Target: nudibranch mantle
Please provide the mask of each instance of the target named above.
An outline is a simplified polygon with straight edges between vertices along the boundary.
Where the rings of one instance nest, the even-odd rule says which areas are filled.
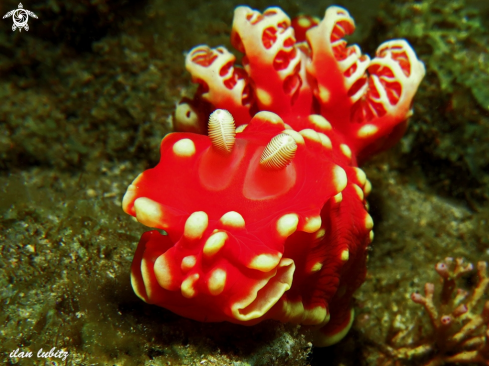
[[[415,92],[424,74],[424,66],[404,40],[389,41],[380,46],[373,61],[362,54],[357,46],[347,47],[341,37],[354,31],[353,20],[344,8],[329,7],[323,20],[299,31],[308,42],[297,42],[289,17],[279,8],[269,8],[262,14],[242,5],[236,9],[231,37],[233,45],[244,54],[243,69],[234,66],[235,57],[222,47],[213,50],[206,46],[196,46],[187,57],[187,68],[200,86],[194,99],[181,104],[177,110],[177,128],[184,131],[205,131],[203,117],[210,110],[208,135],[185,132],[170,133],[162,140],[160,164],[139,175],[129,187],[123,199],[123,209],[145,226],[165,230],[166,236],[155,230],[146,232],[140,240],[131,268],[131,281],[136,294],[146,302],[159,305],[185,317],[208,322],[225,321],[251,326],[267,318],[315,327],[314,345],[325,346],[338,342],[348,331],[353,321],[352,295],[365,279],[368,246],[373,240],[373,223],[366,199],[372,187],[357,162],[394,144],[403,134]]]

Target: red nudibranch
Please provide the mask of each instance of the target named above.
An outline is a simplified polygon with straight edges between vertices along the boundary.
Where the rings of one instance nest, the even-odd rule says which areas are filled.
[[[345,9],[335,6],[328,8],[321,22],[292,21],[279,7],[268,8],[262,13],[241,5],[235,11],[231,38],[233,46],[243,54],[243,68],[234,66],[235,56],[222,47],[214,49],[201,45],[191,50],[186,59],[186,67],[200,86],[194,98],[177,106],[176,128],[187,132],[171,133],[162,140],[160,164],[139,175],[129,187],[123,199],[123,210],[146,226],[166,230],[167,236],[153,230],[142,235],[131,267],[131,281],[136,294],[146,302],[164,307],[180,315],[202,321],[226,321],[247,325],[270,319],[313,326],[316,346],[328,346],[338,341],[348,332],[353,320],[352,295],[365,279],[368,246],[373,240],[373,224],[366,199],[372,187],[357,163],[395,144],[403,134],[412,111],[412,100],[426,69],[405,40],[393,40],[380,45],[373,60],[362,54],[358,46],[348,46],[342,38],[355,30],[354,21]],[[305,38],[308,42],[298,42],[294,36],[294,25]],[[190,132],[206,132],[205,121],[211,111],[207,135]]]

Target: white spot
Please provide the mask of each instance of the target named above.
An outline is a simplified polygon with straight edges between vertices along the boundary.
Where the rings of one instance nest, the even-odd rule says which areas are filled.
[[[370,193],[372,189],[372,187],[371,182],[367,179],[365,184],[364,186],[364,190],[365,196],[368,196]]]
[[[330,92],[327,88],[320,84],[318,86],[318,92],[319,90],[318,96],[321,102],[325,104],[329,101],[331,97],[331,93]]]
[[[366,176],[365,172],[361,169],[357,167],[352,168],[355,170],[358,181],[360,186],[364,186],[366,182]]]
[[[303,137],[316,142],[321,143],[321,140],[318,133],[312,129],[304,129],[299,132]]]
[[[227,278],[226,272],[222,269],[215,269],[211,274],[208,281],[208,288],[211,295],[216,296],[220,294],[224,289],[226,282],[226,276]]]
[[[352,184],[353,187],[357,194],[357,195],[362,202],[364,198],[364,193],[362,189],[356,184]]]
[[[276,125],[281,125],[285,127],[285,125],[281,117],[275,113],[268,111],[261,111],[257,113],[256,113],[252,120],[260,120],[260,121]],[[268,94],[267,92],[264,93]]]
[[[309,233],[313,233],[317,231],[321,226],[322,221],[320,216],[314,216],[305,219],[306,223],[304,224],[303,231]]]
[[[311,269],[311,272],[317,272],[321,270],[323,266],[323,263],[319,262],[316,262]]]
[[[318,240],[322,239],[325,235],[326,234],[326,230],[323,228],[321,228],[321,229],[317,231],[315,235],[315,239]]]
[[[337,191],[338,192],[342,192],[345,188],[347,184],[347,177],[346,173],[344,169],[337,165],[335,165],[333,169],[332,176],[333,174],[333,183]]]
[[[340,144],[340,148],[342,152],[347,158],[351,159],[352,154],[351,150],[348,145],[344,144]]]
[[[333,130],[331,124],[321,115],[313,114],[308,116],[308,118],[311,123],[318,129],[322,131],[329,131]]]
[[[258,100],[265,106],[270,106],[272,103],[272,96],[268,92],[263,89],[257,88],[256,91],[256,95]]]
[[[141,172],[134,180],[129,186],[125,194],[124,195],[122,202],[122,207],[124,211],[125,212],[131,215],[135,214],[129,210],[129,206],[137,196],[138,184],[137,186],[138,181],[142,178],[143,174]]]
[[[372,136],[376,134],[378,130],[378,127],[374,125],[369,124],[362,126],[357,133],[358,137],[363,138],[367,138]]]
[[[162,206],[158,203],[148,198],[144,197],[140,197],[134,201],[134,209],[137,220],[144,225],[151,227],[155,227],[162,228],[164,224],[163,221],[163,213]]]
[[[182,259],[181,266],[182,271],[186,272],[195,266],[196,262],[196,257],[192,255],[191,256],[187,256]]]
[[[341,259],[344,263],[345,262],[349,260],[349,251],[350,250],[346,249],[341,252]]]
[[[373,227],[373,220],[371,216],[367,213],[365,219],[365,228],[369,230],[371,230]]]
[[[285,238],[289,236],[295,232],[297,228],[299,218],[297,214],[293,213],[289,214],[287,214],[282,216],[277,222],[276,227],[277,231],[280,236]]]
[[[197,282],[199,278],[199,274],[198,273],[194,273],[186,278],[182,283],[181,286],[181,291],[182,295],[186,298],[191,298],[195,296],[196,294],[196,290],[194,286],[196,282]]]
[[[245,221],[243,217],[239,213],[234,211],[230,211],[225,214],[220,218],[220,222],[225,226],[231,228],[244,228],[245,226]]]
[[[300,17],[298,21],[298,25],[303,28],[309,28],[311,26],[311,22],[308,18],[304,17]]]
[[[305,142],[303,136],[299,133],[293,130],[285,130],[281,132],[284,134],[290,135],[293,138],[297,145],[298,144],[304,144]]]
[[[167,252],[157,258],[154,264],[154,273],[158,283],[161,287],[167,290],[172,291],[176,290],[179,287],[176,287],[173,281],[174,277],[171,271],[171,264],[170,266],[171,260],[166,256]]]
[[[324,134],[319,132],[318,135],[319,135],[322,146],[329,150],[332,149],[332,144],[330,139]]]
[[[213,234],[207,239],[207,240],[204,246],[203,251],[204,255],[208,256],[212,256],[218,252],[224,245],[228,237],[227,233],[223,232],[218,232]]]
[[[207,228],[208,224],[208,217],[206,213],[202,211],[192,213],[186,221],[184,229],[184,237],[189,240],[199,240]]]
[[[277,266],[280,261],[282,254],[278,252],[276,255],[268,254],[261,254],[256,256],[247,266],[249,268],[258,270],[264,272],[269,272]]]
[[[195,145],[193,141],[187,138],[177,141],[173,146],[173,151],[176,156],[183,157],[189,157],[194,155],[196,151]]]
[[[240,133],[244,131],[248,125],[249,124],[245,124],[238,126],[235,130],[236,133]]]

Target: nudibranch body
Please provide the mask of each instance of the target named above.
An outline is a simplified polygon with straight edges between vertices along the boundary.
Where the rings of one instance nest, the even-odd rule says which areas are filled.
[[[373,223],[366,199],[372,187],[357,162],[394,144],[402,135],[411,112],[412,100],[425,68],[404,40],[389,41],[380,46],[373,61],[361,54],[357,46],[347,47],[341,37],[354,31],[354,24],[346,9],[330,7],[322,21],[303,32],[308,42],[296,43],[290,19],[278,8],[269,8],[262,14],[247,7],[237,7],[231,36],[233,45],[242,52],[244,69],[234,66],[235,57],[223,48],[195,47],[187,57],[187,67],[200,87],[193,101],[179,105],[176,127],[189,131],[204,130],[203,111],[213,111],[209,119],[208,135],[185,132],[168,134],[161,142],[161,163],[134,179],[123,199],[123,209],[146,226],[165,230],[166,236],[155,230],[143,234],[131,267],[131,281],[136,294],[146,302],[159,305],[183,316],[202,321],[226,321],[248,325],[269,319],[315,326],[315,346],[325,346],[337,342],[348,332],[353,320],[351,297],[365,279],[367,249],[373,238]]]

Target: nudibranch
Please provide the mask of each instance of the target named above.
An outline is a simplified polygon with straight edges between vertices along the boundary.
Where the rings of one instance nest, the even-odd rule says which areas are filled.
[[[262,13],[241,5],[235,11],[231,40],[234,47],[244,54],[241,68],[234,65],[235,56],[222,47],[196,46],[186,57],[186,67],[200,86],[194,98],[180,103],[176,112],[176,128],[183,132],[170,133],[161,141],[161,163],[139,175],[129,187],[123,199],[123,210],[145,225],[157,229],[143,234],[136,251],[131,270],[131,281],[136,294],[147,303],[159,305],[185,317],[208,322],[226,321],[247,325],[270,319],[313,326],[317,347],[337,343],[348,332],[353,320],[352,295],[365,279],[368,247],[373,239],[373,224],[366,199],[372,186],[357,163],[396,143],[403,134],[412,111],[412,99],[426,70],[405,40],[388,41],[379,47],[373,60],[362,54],[358,46],[347,46],[343,38],[354,31],[354,21],[346,10],[336,6],[328,8],[323,19],[305,18],[293,22],[279,7],[268,8]],[[294,26],[302,39],[295,39]]]

